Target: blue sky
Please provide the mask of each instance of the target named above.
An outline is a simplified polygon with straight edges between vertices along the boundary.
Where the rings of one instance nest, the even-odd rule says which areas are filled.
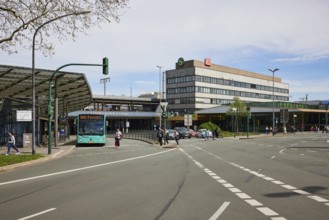
[[[104,95],[104,84],[100,84],[100,78],[111,77],[111,81],[107,86],[107,94],[115,95],[136,96],[145,92],[159,91],[159,70],[156,65],[163,66],[162,70],[174,69],[176,61],[182,56],[185,60],[211,58],[212,63],[268,75],[272,75],[267,68],[279,68],[275,75],[290,85],[291,101],[298,101],[304,99],[307,93],[309,100],[329,100],[329,0],[319,0],[213,0],[131,0],[128,8],[123,10],[120,22],[114,23],[102,24],[87,31],[87,35],[80,35],[76,41],[56,43],[55,54],[50,57],[43,57],[41,52],[36,52],[36,68],[55,69],[67,63],[101,63],[103,57],[109,57],[110,73],[107,77],[101,74],[101,68],[95,67],[70,67],[64,70],[85,73],[92,89],[94,95]],[[10,55],[0,50],[0,63],[6,65],[14,65],[31,67],[31,51],[21,49],[16,55]]]

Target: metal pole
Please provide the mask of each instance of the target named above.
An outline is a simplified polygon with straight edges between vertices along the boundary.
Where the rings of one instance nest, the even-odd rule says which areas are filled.
[[[159,103],[161,106],[161,70],[162,66],[157,65],[156,67],[160,68],[159,69]],[[159,123],[159,128],[161,128],[161,126],[162,122],[160,121],[162,121],[161,116],[160,114]]]
[[[273,70],[271,69],[267,69],[273,73],[273,86],[272,91],[273,89],[272,93],[273,91],[272,96],[272,135],[276,134],[275,133],[275,121],[274,106],[274,73],[280,69],[277,68]]]
[[[107,82],[110,82],[110,77],[106,78],[100,79],[100,83],[104,83],[104,96],[106,96],[106,86]]]
[[[64,15],[50,20],[40,25],[35,31],[33,36],[32,49],[32,153],[34,156],[35,152],[35,133],[36,128],[35,123],[35,107],[36,103],[35,96],[35,39],[38,32],[41,28],[48,24],[52,22],[68,16],[86,14],[92,12],[90,11],[84,11],[80,12],[76,12]]]
[[[232,110],[234,113],[234,125],[233,123],[234,131],[234,138],[236,138],[236,128],[237,122],[236,124],[237,119],[237,115],[236,114],[237,108],[233,107],[235,108],[232,108]]]
[[[74,63],[70,63],[72,64],[67,64],[62,66],[55,70],[55,71],[50,78],[48,84],[48,108],[49,110],[52,105],[51,103],[52,101],[51,83],[54,77],[59,71],[60,70],[65,67],[70,66],[103,66],[103,64],[88,64]],[[48,154],[51,154],[51,114],[48,113]]]

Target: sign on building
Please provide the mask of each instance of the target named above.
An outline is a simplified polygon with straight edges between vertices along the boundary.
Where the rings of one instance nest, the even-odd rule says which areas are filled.
[[[17,110],[16,113],[16,120],[19,121],[32,121],[32,111],[30,110]]]

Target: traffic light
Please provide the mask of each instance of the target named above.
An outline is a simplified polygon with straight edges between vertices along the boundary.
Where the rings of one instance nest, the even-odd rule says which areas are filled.
[[[53,113],[53,107],[50,105],[48,105],[48,109],[47,113],[49,117],[52,117]]]
[[[162,112],[162,116],[160,117],[164,118],[167,118],[167,113],[166,112]]]
[[[104,75],[108,75],[109,71],[108,70],[108,58],[104,57],[103,60],[103,73]]]

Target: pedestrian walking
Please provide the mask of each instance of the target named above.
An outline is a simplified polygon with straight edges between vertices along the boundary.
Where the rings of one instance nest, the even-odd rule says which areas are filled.
[[[206,129],[205,134],[205,141],[209,140],[209,129]]]
[[[218,129],[217,126],[213,132],[213,140],[215,140],[215,137],[217,141],[218,139]]]
[[[10,132],[8,132],[9,137],[8,139],[8,143],[7,147],[8,146],[7,150],[7,154],[5,155],[9,155],[10,153],[11,148],[14,148],[16,152],[16,154],[20,154],[20,152],[17,148],[16,145],[15,136]]]
[[[169,131],[166,129],[165,128],[164,135],[165,133],[164,138],[164,145],[169,144]]]
[[[163,138],[164,134],[163,130],[160,128],[159,127],[157,134],[157,136],[160,146],[162,146],[163,142]]]
[[[179,145],[179,134],[178,130],[175,130],[174,137],[177,145]]]
[[[123,135],[122,134],[120,130],[119,129],[119,128],[116,129],[115,138],[115,147],[120,147],[120,140],[121,140]]]

